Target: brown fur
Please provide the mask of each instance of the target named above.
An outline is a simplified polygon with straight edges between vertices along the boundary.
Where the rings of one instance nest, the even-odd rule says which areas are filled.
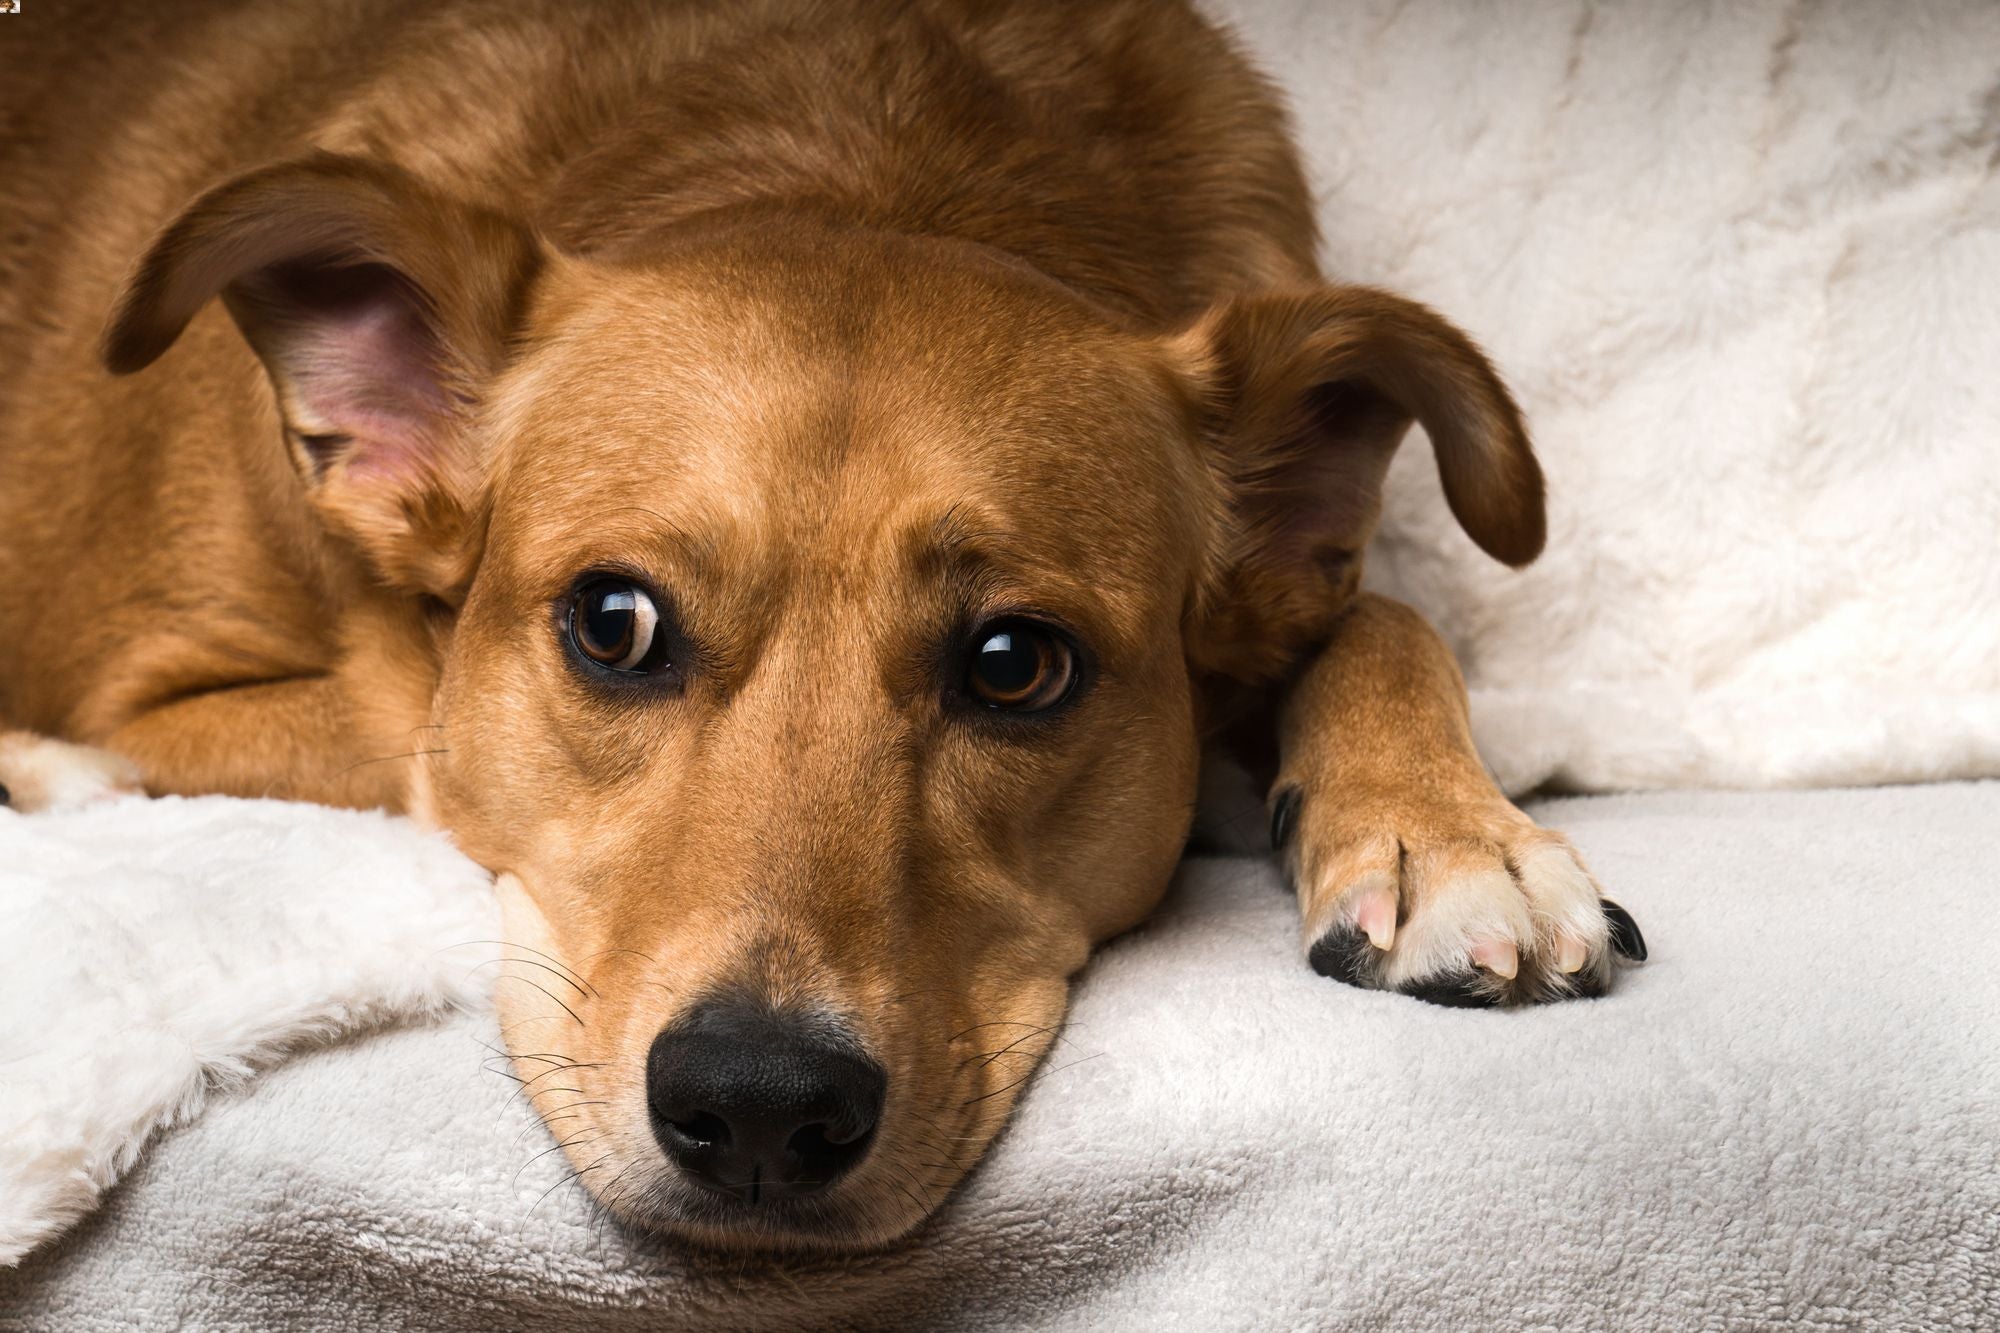
[[[1478,770],[1455,669],[1420,619],[1355,591],[1389,456],[1413,417],[1429,429],[1453,512],[1496,558],[1524,564],[1542,545],[1541,479],[1511,400],[1478,350],[1435,314],[1384,293],[1321,284],[1308,198],[1274,98],[1222,35],[1182,6],[1129,0],[763,0],[713,7],[622,0],[244,3],[37,5],[9,23],[0,88],[0,344],[0,725],[99,745],[137,762],[153,792],[233,792],[413,811],[500,875],[513,937],[568,1007],[501,987],[525,1075],[568,1060],[565,1142],[589,1185],[626,1217],[719,1241],[868,1244],[910,1229],[979,1155],[1060,1023],[1068,980],[1095,943],[1140,921],[1162,892],[1188,830],[1201,744],[1294,680],[1276,737],[1285,785],[1309,788],[1294,858],[1311,938],[1340,921],[1362,852],[1403,838],[1402,918],[1443,938],[1432,966],[1463,966],[1464,945],[1509,930],[1527,961],[1513,999],[1565,992],[1542,958],[1579,935],[1601,982],[1605,931],[1521,880],[1513,907],[1485,911],[1519,855],[1560,843],[1513,811]],[[852,1179],[788,1215],[721,1215],[692,1204],[648,1139],[640,1068],[661,1025],[721,985],[845,1020],[891,1075],[882,1135]],[[1059,718],[997,721],[941,702],[939,654],[995,607],[1056,616],[1089,645],[1090,688]],[[666,591],[694,646],[680,693],[639,698],[580,676],[559,645],[565,591],[588,568],[635,570]]]

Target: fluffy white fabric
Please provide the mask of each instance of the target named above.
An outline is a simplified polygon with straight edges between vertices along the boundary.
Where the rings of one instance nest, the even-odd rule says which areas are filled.
[[[214,1101],[199,1121],[166,1135],[94,1220],[0,1276],[0,1326],[80,1333],[138,1328],[725,1329],[820,1327],[1130,1329],[1633,1329],[1979,1330],[2000,1327],[2000,972],[2000,885],[1993,873],[2000,784],[1861,791],[1581,798],[1542,806],[1639,917],[1654,953],[1605,999],[1509,1013],[1442,1009],[1317,978],[1301,962],[1290,898],[1262,859],[1192,861],[1157,921],[1105,949],[1079,983],[1070,1028],[989,1161],[925,1232],[886,1253],[853,1260],[723,1261],[630,1236],[594,1213],[491,1060],[492,1020],[475,1016],[314,1052]],[[396,875],[403,909],[450,913],[459,875],[390,827],[328,838],[303,831],[259,853],[272,886],[312,882],[335,851],[358,860],[377,839],[425,876]],[[264,808],[240,812],[260,830],[318,815]],[[387,944],[421,950],[384,912],[368,913]],[[95,820],[107,836],[129,809]]]
[[[23,816],[0,806],[0,1251],[5,1266],[91,1209],[157,1130],[192,1118],[214,1088],[232,1086],[291,1050],[464,1003],[482,1004],[487,982],[471,968],[497,950],[467,945],[496,933],[488,878],[442,841],[385,816],[211,798],[191,801],[130,799],[74,812]]]
[[[1434,616],[1466,664],[1483,748],[1510,788],[1862,783],[2000,774],[2000,122],[2000,7],[1983,0],[1597,4],[1594,0],[1472,5],[1460,0],[1217,0],[1291,96],[1317,189],[1330,270],[1416,295],[1462,323],[1491,351],[1526,408],[1552,485],[1551,542],[1543,562],[1518,575],[1489,562],[1452,524],[1420,436],[1397,459],[1373,578]]]

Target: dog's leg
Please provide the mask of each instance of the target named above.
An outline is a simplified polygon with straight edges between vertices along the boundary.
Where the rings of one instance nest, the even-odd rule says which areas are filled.
[[[441,746],[438,731],[420,728],[378,738],[369,735],[342,684],[332,676],[247,684],[193,695],[152,709],[115,730],[104,743],[136,763],[149,790],[159,794],[217,794],[297,800],[361,808],[402,809],[411,765]]]
[[[1328,645],[1301,676],[1282,709],[1279,727],[1280,774],[1270,793],[1273,843],[1297,887],[1311,964],[1318,972],[1358,986],[1393,989],[1438,1003],[1475,1005],[1601,994],[1609,983],[1612,950],[1642,958],[1644,945],[1624,910],[1602,901],[1598,887],[1563,836],[1537,826],[1497,789],[1473,748],[1464,683],[1447,647],[1417,613],[1394,601],[1363,594],[1341,618]]]
[[[377,738],[363,725],[342,685],[331,676],[245,684],[189,696],[144,712],[102,738],[102,748],[73,744],[25,731],[0,732],[0,802],[22,811],[66,807],[128,793],[269,797],[359,808],[405,809],[412,763],[442,748],[439,731],[420,725]]]
[[[111,751],[69,743],[32,733],[17,731],[0,733],[0,804],[24,813],[53,809],[71,808],[114,797],[142,792],[139,770],[129,760]]]

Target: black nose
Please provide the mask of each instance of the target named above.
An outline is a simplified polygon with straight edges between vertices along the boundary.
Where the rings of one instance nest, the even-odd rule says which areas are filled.
[[[821,1189],[863,1159],[872,1141],[886,1090],[886,1076],[879,1066],[841,1043],[836,1029],[822,1019],[786,1017],[747,1002],[711,1002],[654,1038],[647,1061],[647,1092],[653,1132],[668,1156],[701,1182],[751,1204]]]

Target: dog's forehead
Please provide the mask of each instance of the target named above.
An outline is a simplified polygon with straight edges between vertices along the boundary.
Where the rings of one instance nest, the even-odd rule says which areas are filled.
[[[857,558],[883,535],[932,529],[948,513],[958,520],[939,534],[946,546],[975,514],[979,531],[1002,536],[1016,553],[1049,563],[1152,574],[1192,518],[1200,476],[1166,364],[1147,340],[1119,329],[1055,285],[1006,261],[892,238],[832,239],[818,251],[782,246],[700,252],[652,265],[569,265],[528,354],[502,387],[492,420],[506,453],[499,517],[511,527],[559,543],[619,506],[682,532],[730,527]]]

